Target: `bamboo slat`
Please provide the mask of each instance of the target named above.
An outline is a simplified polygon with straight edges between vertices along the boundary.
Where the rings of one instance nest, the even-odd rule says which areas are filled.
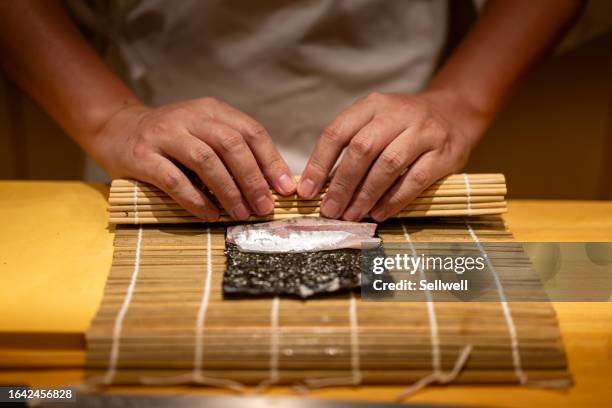
[[[507,191],[504,176],[500,174],[459,174],[448,176],[430,186],[394,217],[400,218],[417,217],[437,217],[472,216],[500,214],[506,211],[505,195]],[[150,224],[167,223],[194,223],[203,221],[184,210],[170,197],[155,186],[129,180],[118,179],[112,182],[109,198],[109,221],[113,224],[131,224],[146,223]],[[251,216],[248,221],[257,221],[281,219],[307,215],[318,216],[320,203],[327,190],[327,185],[313,199],[303,200],[296,195],[290,196],[282,196],[272,191],[275,204],[273,212],[266,216]],[[228,222],[232,220],[222,208],[221,216],[217,222]],[[221,208],[215,197],[211,195],[213,202]]]

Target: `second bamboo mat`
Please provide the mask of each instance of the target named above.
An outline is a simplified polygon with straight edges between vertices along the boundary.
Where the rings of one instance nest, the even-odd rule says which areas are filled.
[[[88,375],[91,380],[115,384],[162,384],[185,383],[226,386],[242,384],[305,382],[309,384],[412,383],[433,373],[446,373],[452,370],[462,351],[469,345],[472,350],[456,381],[474,383],[540,383],[545,380],[567,385],[570,378],[554,309],[548,302],[505,302],[501,294],[516,291],[522,283],[511,278],[517,274],[534,274],[522,252],[512,256],[521,262],[508,263],[508,254],[487,253],[499,276],[501,288],[499,301],[476,303],[444,302],[365,302],[356,294],[301,300],[284,298],[235,300],[223,298],[221,287],[225,268],[224,228],[198,225],[168,226],[117,226],[114,258],[101,306],[87,333],[87,353]],[[477,247],[485,242],[513,241],[500,218],[477,217],[468,221],[463,219],[381,223],[379,234],[385,244],[402,245],[409,251],[413,243],[428,241],[471,242]]]

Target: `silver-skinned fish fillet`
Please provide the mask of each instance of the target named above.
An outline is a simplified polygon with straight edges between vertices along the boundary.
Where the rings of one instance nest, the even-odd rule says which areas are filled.
[[[346,248],[365,249],[377,248],[380,244],[380,239],[374,237],[377,225],[373,223],[362,223],[311,217],[302,217],[256,224],[246,224],[229,227],[227,231],[227,241],[236,245],[242,252],[271,252],[273,253],[322,251]]]

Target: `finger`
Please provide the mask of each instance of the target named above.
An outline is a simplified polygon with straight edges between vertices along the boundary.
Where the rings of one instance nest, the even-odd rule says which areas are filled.
[[[342,219],[353,221],[357,221],[363,218],[374,206],[382,196],[393,184],[401,174],[409,165],[430,148],[427,143],[427,139],[418,137],[413,129],[407,129],[391,142],[381,153],[368,173],[363,183],[358,187],[351,204],[344,214]]]
[[[206,195],[192,184],[188,179],[183,172],[178,169],[170,160],[160,155],[155,155],[154,158],[144,165],[145,174],[141,179],[156,186],[165,192],[171,197],[180,205],[188,211],[198,217],[206,221],[216,221],[219,217],[219,211]]]
[[[214,117],[216,121],[221,122],[236,130],[241,134],[253,153],[265,177],[273,188],[282,195],[290,195],[295,193],[297,185],[287,164],[281,155],[264,126],[245,113],[223,102],[214,100],[211,103],[209,97],[208,102],[216,105],[215,115]]]
[[[325,216],[331,218],[338,218],[344,211],[350,202],[356,189],[368,171],[373,162],[389,143],[393,141],[405,128],[400,121],[388,116],[379,115],[374,118],[361,129],[351,140],[330,183],[327,193],[321,205],[321,213]]]
[[[399,212],[401,210],[422,192],[434,182],[448,173],[446,164],[444,160],[437,151],[430,151],[420,157],[409,169],[383,197],[375,206],[371,214],[373,219],[380,222]]]
[[[198,125],[190,129],[192,134],[212,147],[221,157],[233,176],[246,200],[258,215],[265,215],[270,213],[275,207],[269,187],[252,152],[240,133],[225,124],[214,121],[201,121]]]
[[[294,194],[297,186],[287,164],[280,154],[270,136],[264,127],[254,119],[245,113],[221,101],[211,98],[203,98],[198,100],[196,107],[206,117],[212,118],[218,122],[223,123],[239,132],[250,147],[266,178],[272,187],[281,194],[286,195]],[[212,110],[215,115],[210,115]]]
[[[297,189],[299,195],[306,199],[311,199],[320,191],[341,152],[355,134],[369,122],[374,117],[374,109],[372,105],[361,101],[359,101],[344,111],[331,122],[325,129],[319,138],[304,170]]]
[[[236,184],[227,170],[224,164],[212,148],[199,139],[191,135],[178,136],[170,140],[166,139],[161,146],[163,151],[196,173],[200,179],[215,195],[221,204],[233,219],[238,220],[245,220],[249,217],[250,213]]]

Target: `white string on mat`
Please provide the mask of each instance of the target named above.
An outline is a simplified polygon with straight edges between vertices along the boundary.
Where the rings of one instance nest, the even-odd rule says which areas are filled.
[[[417,381],[400,393],[396,398],[396,402],[400,402],[407,397],[428,386],[435,383],[440,384],[446,384],[454,381],[464,367],[472,351],[473,347],[471,344],[465,345],[461,350],[457,358],[453,368],[449,373],[444,373],[441,368],[441,358],[439,332],[435,307],[430,290],[425,290],[426,294],[430,327],[430,333],[432,352],[432,364],[433,372]],[[416,249],[404,222],[401,220],[401,224],[404,236],[409,245],[414,259],[418,256]],[[426,280],[425,274],[422,267],[419,267],[420,278]]]
[[[436,313],[431,293],[430,291],[426,289],[425,294],[427,301],[427,305],[428,317],[430,325],[430,336],[432,352],[432,368],[435,375],[441,374],[440,340],[439,337],[439,332]],[[416,259],[418,256],[414,245],[403,220],[402,219],[401,224],[404,236],[412,252],[412,256]],[[419,267],[419,274],[421,279],[427,280],[422,267]]]
[[[420,390],[434,383],[441,384],[447,384],[455,380],[467,362],[472,351],[473,347],[470,343],[461,349],[452,370],[447,373],[441,371],[433,373],[420,379],[400,393],[396,398],[396,402],[400,402]]]
[[[134,179],[133,201],[134,199],[134,224],[138,224],[139,223],[139,219],[138,198],[138,181]]]
[[[279,371],[279,316],[280,300],[278,296],[275,296],[272,300],[270,317],[271,325],[270,347],[269,380],[270,384],[278,383],[280,378]]]
[[[269,374],[268,378],[263,380],[254,388],[253,392],[257,394],[265,392],[271,385],[278,383],[280,379],[279,366],[279,338],[280,334],[278,329],[279,325],[279,319],[280,299],[278,296],[274,296],[271,303],[270,316],[270,347]]]
[[[293,387],[297,392],[302,393],[307,392],[307,388],[319,388],[335,386],[358,385],[362,383],[362,375],[360,367],[359,329],[358,320],[358,316],[357,299],[352,291],[349,300],[349,307],[350,339],[351,377],[309,378],[304,380],[305,387],[299,384]]]
[[[122,304],[117,314],[113,328],[111,349],[108,368],[103,380],[104,384],[111,384],[115,378],[119,356],[120,342],[123,321],[129,308],[138,277],[140,268],[140,258],[143,232],[143,228],[141,224],[138,229],[134,264],[134,268],[131,276],[130,283],[128,287]]]
[[[473,240],[477,246],[487,265],[494,279],[509,335],[510,339],[512,358],[514,370],[516,376],[521,384],[526,384],[528,380],[525,372],[523,371],[522,366],[516,327],[505,294],[503,286],[495,268],[492,263],[480,240],[467,219],[464,217],[464,221]]]
[[[202,378],[202,368],[204,345],[204,341],[203,337],[206,315],[208,308],[210,294],[212,273],[212,255],[211,234],[210,227],[207,227],[206,231],[207,241],[207,249],[206,260],[207,258],[206,276],[200,304],[198,311],[196,323],[195,347],[194,352],[194,363],[193,378],[196,383],[201,376]]]
[[[245,386],[239,382],[229,379],[207,377],[202,374],[202,368],[204,349],[204,333],[206,318],[209,302],[211,288],[212,274],[212,237],[209,225],[206,229],[207,244],[206,255],[206,276],[199,308],[196,321],[196,326],[194,356],[194,368],[192,373],[166,377],[144,377],[140,379],[143,384],[154,385],[163,385],[189,383],[189,382],[203,385],[226,388],[239,392],[244,392]]]
[[[358,314],[357,301],[353,292],[351,292],[349,304],[349,314],[351,338],[351,360],[352,382],[355,385],[361,384],[362,376],[360,368],[360,359],[359,336]]]
[[[471,185],[467,173],[462,173],[466,190],[467,200],[467,214],[468,216],[472,215],[471,196]]]

